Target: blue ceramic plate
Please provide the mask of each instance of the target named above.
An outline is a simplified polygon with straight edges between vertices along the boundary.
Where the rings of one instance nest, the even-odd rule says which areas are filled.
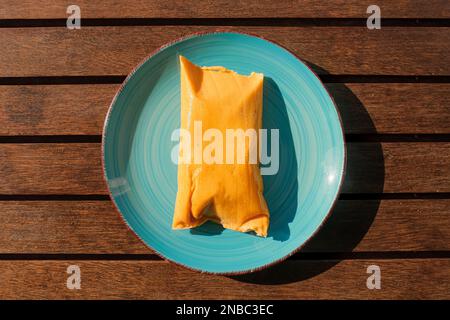
[[[319,228],[330,212],[337,197],[343,177],[345,162],[345,145],[339,115],[333,102],[320,80],[305,64],[285,49],[261,38],[245,34],[227,32],[199,34],[188,36],[163,47],[149,57],[131,73],[114,99],[106,119],[103,135],[103,161],[105,177],[113,200],[128,225],[144,243],[166,259],[195,270],[212,273],[242,273],[254,271],[282,260],[298,250]],[[177,188],[177,166],[171,160],[171,151],[177,143],[171,140],[171,133],[180,126],[180,80],[178,57],[181,54],[200,66],[213,66],[220,65],[246,75],[254,71],[264,74],[263,128],[279,128],[280,143],[279,150],[279,169],[277,174],[263,177],[265,190],[264,195],[270,211],[270,224],[268,238],[262,238],[252,234],[226,230],[211,222],[190,230],[172,230],[171,225]]]

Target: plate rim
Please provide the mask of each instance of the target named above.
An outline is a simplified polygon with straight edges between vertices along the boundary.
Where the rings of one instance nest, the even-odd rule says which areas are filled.
[[[183,35],[163,44],[152,51],[141,60],[129,73],[117,90],[108,108],[105,118],[102,131],[101,153],[102,171],[103,179],[106,184],[109,197],[113,204],[116,213],[137,238],[146,247],[162,259],[169,262],[196,272],[214,275],[225,275],[232,276],[253,273],[266,269],[279,263],[284,261],[302,249],[310,242],[328,220],[332,212],[336,205],[343,186],[347,167],[347,142],[346,142],[342,117],[334,99],[320,78],[306,62],[294,52],[278,42],[254,33],[219,28],[212,31],[201,31],[188,33]],[[195,37],[209,35],[212,34],[235,34],[253,37],[261,39],[281,48],[290,54],[310,70],[319,82],[329,97],[337,114],[342,137],[343,147],[343,165],[340,174],[340,181],[335,196],[327,213],[315,230],[301,245],[294,249],[286,255],[271,262],[255,268],[237,271],[213,271],[198,269],[168,258],[145,242],[135,230],[131,226],[125,218],[119,208],[109,186],[106,170],[105,155],[105,143],[107,132],[107,128],[109,124],[112,110],[117,101],[118,97],[126,86],[128,82],[141,67],[143,65],[154,56],[166,48],[172,45]]]

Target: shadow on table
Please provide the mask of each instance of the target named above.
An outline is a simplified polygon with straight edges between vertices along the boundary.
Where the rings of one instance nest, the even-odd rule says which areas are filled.
[[[382,193],[384,182],[384,162],[381,144],[376,142],[368,144],[351,143],[347,142],[347,165],[344,183],[341,191],[343,195],[324,224],[315,236],[307,242],[300,252],[288,261],[284,261],[269,268],[249,274],[234,276],[229,277],[242,282],[272,285],[302,281],[323,273],[341,261],[339,260],[314,260],[314,256],[320,255],[320,253],[337,253],[337,258],[341,254],[351,252],[364,237],[371,225],[378,210],[380,200],[358,201],[358,197],[350,194],[359,193]],[[352,127],[365,128],[364,133],[376,133],[375,127],[370,117],[362,103],[350,89],[341,83],[335,83],[327,86],[340,112],[345,132],[351,132]],[[308,63],[316,73],[327,74],[326,71],[315,65]],[[303,263],[292,263],[293,259],[303,259]]]

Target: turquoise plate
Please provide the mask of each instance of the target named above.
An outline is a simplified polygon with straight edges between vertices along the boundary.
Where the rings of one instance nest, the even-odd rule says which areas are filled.
[[[130,74],[113,100],[105,122],[103,137],[103,159],[104,173],[112,199],[128,225],[144,243],[164,258],[191,269],[212,273],[236,274],[254,271],[283,260],[302,247],[315,233],[329,214],[337,198],[343,177],[345,164],[345,144],[339,115],[330,96],[317,76],[301,61],[286,49],[259,37],[234,32],[219,32],[190,35],[164,46],[151,55]],[[263,176],[265,189],[264,195],[269,207],[271,217],[268,238],[262,238],[249,233],[242,233],[225,229],[211,222],[190,230],[172,230],[171,225],[177,188],[177,166],[171,160],[171,151],[177,143],[171,140],[172,132],[180,126],[180,80],[178,57],[181,54],[200,66],[213,66],[220,65],[246,75],[253,71],[264,73],[263,128],[279,128],[279,169],[276,174]]]

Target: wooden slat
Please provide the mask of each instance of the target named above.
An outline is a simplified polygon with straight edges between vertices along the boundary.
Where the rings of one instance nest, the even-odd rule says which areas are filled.
[[[450,259],[441,259],[423,260],[416,260],[347,260],[339,263],[330,269],[337,261],[290,261],[261,273],[252,276],[230,277],[216,276],[198,273],[161,261],[0,261],[0,299],[18,298],[23,299],[131,299],[138,298],[161,299],[329,299],[450,299],[450,284],[448,273],[450,266]],[[81,290],[68,290],[66,284],[68,275],[66,271],[68,266],[74,264],[79,265],[81,273]],[[381,270],[381,290],[369,290],[366,285],[368,276],[366,268],[371,265],[378,265]],[[274,282],[278,285],[265,285]]]
[[[450,41],[450,28],[444,27],[416,28],[384,27],[380,30],[369,30],[364,27],[230,27],[221,29],[251,32],[278,42],[288,48],[313,65],[314,69],[321,74],[375,74],[398,75],[450,75],[448,48]],[[2,44],[2,55],[0,55],[0,77],[30,76],[109,75],[126,75],[147,55],[162,45],[188,33],[202,31],[214,31],[217,27],[171,26],[141,26],[137,27],[83,27],[79,30],[69,30],[63,27],[45,28],[12,28],[2,29],[0,40]]]
[[[3,175],[0,187],[0,194],[87,194],[106,193],[106,185],[103,181],[100,144],[90,144],[8,144],[0,145],[0,171]]]
[[[377,132],[383,134],[394,134],[398,133],[415,134],[450,133],[450,84],[399,84],[351,83],[347,84],[326,84],[339,109],[343,120],[345,132],[353,134],[364,134]],[[99,135],[102,131],[104,119],[109,105],[119,85],[111,84],[87,84],[83,85],[22,85],[0,86],[0,135]]]
[[[365,133],[396,134],[402,133],[413,134],[450,133],[450,94],[450,84],[402,84],[398,83],[384,84],[353,83],[351,84],[330,84],[326,85],[338,107],[343,121],[345,132],[354,134]]]
[[[0,247],[1,253],[115,253],[151,253],[126,226],[111,202],[107,201],[5,201],[0,203],[2,210],[0,219],[2,227],[0,231]]]
[[[450,143],[384,143],[380,144],[364,143],[348,143],[347,148],[348,161],[346,176],[342,192],[357,193],[375,193],[384,192],[388,193],[403,192],[450,192]]]
[[[52,144],[0,144],[0,173],[2,180],[0,187],[0,194],[106,194],[106,185],[103,180],[101,160],[101,148],[99,143],[74,143],[66,144],[62,143]],[[450,143],[439,142],[435,143],[347,143],[348,161],[346,178],[342,192],[353,193],[409,192],[450,192]]]
[[[104,254],[135,254],[152,253],[125,225],[110,201],[0,201],[0,226],[0,253],[57,253],[72,254],[77,253]],[[441,251],[450,250],[450,200],[384,200],[380,202],[375,200],[340,200],[328,221],[302,252],[339,252],[424,251]]]
[[[231,1],[227,0],[205,1],[190,1],[174,0],[169,2],[158,0],[133,0],[123,1],[107,0],[100,3],[87,0],[79,0],[75,3],[81,8],[82,18],[230,18],[253,17],[289,17],[312,18],[342,18],[367,17],[366,8],[374,2],[367,0],[342,0],[322,1],[318,2],[313,0],[292,0],[276,2],[270,0],[246,1]],[[15,0],[2,0],[0,8],[0,19],[34,19],[67,18],[66,9],[74,1],[62,0],[55,1],[49,0],[36,2],[32,0],[23,0],[18,6]],[[379,0],[375,3],[380,7],[383,18],[450,18],[450,9],[446,0],[436,0],[429,2],[417,0],[410,1],[404,0],[399,1]]]
[[[0,86],[0,135],[66,135],[70,134],[83,135],[101,134],[104,120],[109,105],[119,85],[105,85],[93,84],[91,85],[41,85],[19,86]]]

